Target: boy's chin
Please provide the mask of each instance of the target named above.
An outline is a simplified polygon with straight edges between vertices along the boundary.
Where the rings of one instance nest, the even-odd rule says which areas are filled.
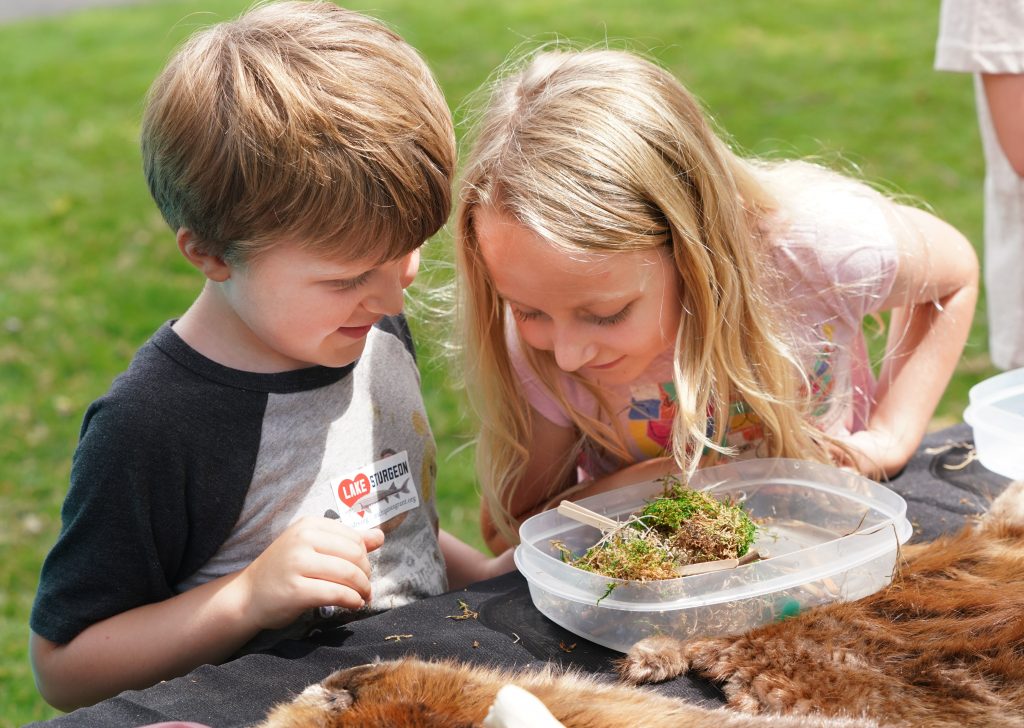
[[[365,348],[367,337],[352,341],[346,345],[324,353],[323,357],[318,357],[320,360],[314,363],[320,366],[331,368],[338,368],[350,365],[356,361],[362,354]]]

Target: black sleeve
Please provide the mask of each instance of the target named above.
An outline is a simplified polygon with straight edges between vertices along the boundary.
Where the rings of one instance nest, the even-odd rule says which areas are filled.
[[[160,601],[173,595],[170,580],[181,562],[187,535],[186,529],[154,529],[155,519],[185,525],[181,452],[172,442],[152,442],[146,435],[153,432],[152,422],[141,422],[131,403],[103,398],[92,405],[87,412],[72,467],[71,484],[62,509],[62,528],[57,542],[44,563],[31,619],[32,631],[56,643],[66,643],[90,624],[143,604]],[[166,530],[171,537],[157,540]]]
[[[151,347],[143,351],[103,398],[96,401],[87,411],[72,466],[70,487],[62,509],[62,530],[44,563],[30,621],[32,631],[49,640],[64,645],[91,624],[142,605],[174,597],[176,584],[207,562],[230,532],[240,512],[251,479],[259,442],[266,395],[219,387],[179,367]]]

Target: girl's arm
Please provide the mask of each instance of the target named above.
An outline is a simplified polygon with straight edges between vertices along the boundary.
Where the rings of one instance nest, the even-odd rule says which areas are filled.
[[[899,269],[891,295],[877,307],[878,311],[891,310],[887,347],[876,390],[875,401],[866,430],[855,433],[845,441],[853,449],[854,465],[862,472],[875,477],[893,475],[901,470],[920,443],[932,415],[956,367],[968,335],[978,292],[978,262],[971,244],[952,226],[924,211],[894,204],[894,230],[902,242]]]
[[[568,466],[568,459],[573,458],[578,437],[574,428],[556,425],[531,407],[530,411],[532,436],[527,465],[522,478],[513,486],[508,507],[518,524],[531,515],[546,509],[552,492],[558,494],[572,487],[576,482],[576,468]],[[500,554],[510,546],[496,528],[487,504],[484,500],[481,505],[481,530],[484,540],[493,553]],[[553,485],[553,481],[560,478],[562,482]]]
[[[496,557],[489,557],[441,528],[438,535],[439,542],[445,561],[449,589],[460,589],[472,583],[501,575],[514,570],[513,549],[508,549]]]
[[[514,491],[511,510],[519,523],[536,513],[557,507],[562,499],[574,501],[636,483],[678,473],[680,468],[672,457],[660,457],[636,463],[599,479],[576,482],[576,471],[573,467],[552,497],[548,485],[564,466],[566,458],[574,452],[577,436],[574,429],[561,427],[553,423],[532,409],[533,440],[526,474]],[[495,527],[486,502],[481,505],[481,527],[486,543],[495,554],[509,547]]]

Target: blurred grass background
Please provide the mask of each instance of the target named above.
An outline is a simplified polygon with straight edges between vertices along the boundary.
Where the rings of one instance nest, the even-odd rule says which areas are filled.
[[[200,278],[183,260],[146,192],[136,140],[144,93],[176,44],[198,27],[235,15],[249,5],[243,0],[160,0],[139,6],[84,10],[56,18],[15,21],[0,28],[0,526],[0,727],[57,715],[36,694],[26,654],[27,620],[41,562],[59,530],[59,514],[81,415],[127,364],[133,352],[162,322],[183,312],[200,288]],[[459,121],[465,116],[460,104],[517,45],[555,38],[639,49],[670,67],[706,104],[740,149],[768,156],[811,156],[850,170],[928,205],[980,246],[983,167],[969,78],[931,70],[939,2],[827,0],[685,2],[656,0],[628,7],[612,0],[528,1],[506,4],[476,0],[454,0],[441,6],[409,0],[357,0],[347,5],[386,20],[423,52],[438,76]],[[439,502],[443,527],[480,546],[475,520],[477,501],[469,447],[471,429],[434,332],[416,323],[425,394],[440,451]],[[935,418],[934,428],[960,421],[969,386],[992,373],[985,347],[986,324],[982,302],[964,358]],[[443,233],[428,246],[428,259],[446,261],[448,238]],[[432,276],[446,276],[444,264],[433,264]]]

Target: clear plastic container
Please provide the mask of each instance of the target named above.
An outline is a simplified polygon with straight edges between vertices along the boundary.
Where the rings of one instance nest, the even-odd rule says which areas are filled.
[[[581,554],[600,538],[600,532],[550,510],[527,519],[520,528],[521,543],[515,550],[515,563],[528,582],[533,603],[545,616],[570,631],[593,642],[624,652],[643,637],[660,634],[683,638],[737,633],[797,613],[806,608],[838,600],[853,600],[877,591],[891,581],[899,548],[912,534],[904,500],[890,489],[861,476],[832,467],[803,461],[782,459],[756,459],[703,469],[691,480],[691,486],[742,504],[760,528],[753,548],[768,558],[734,569],[665,580],[643,582],[619,580],[583,571],[562,561],[552,541],[561,542],[575,554]],[[622,521],[664,490],[661,481],[649,481],[578,501],[582,506]]]
[[[964,420],[972,427],[977,455],[982,464],[989,470],[1013,479],[1024,479],[1024,368],[1005,372],[985,380],[972,387],[969,392],[969,404],[964,413]]]

